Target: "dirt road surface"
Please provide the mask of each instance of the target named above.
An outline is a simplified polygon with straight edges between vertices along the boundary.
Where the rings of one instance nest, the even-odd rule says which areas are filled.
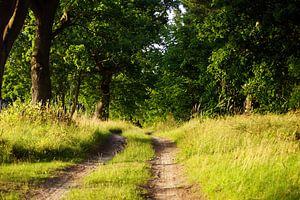
[[[41,185],[35,190],[31,192],[27,195],[26,199],[49,200],[57,200],[61,199],[68,193],[70,189],[80,186],[80,180],[85,176],[86,176],[96,169],[98,166],[103,164],[107,161],[112,159],[116,153],[122,151],[126,143],[125,138],[121,136],[116,134],[112,134],[107,143],[97,150],[96,155],[90,156],[85,162],[70,167],[58,173],[54,178],[48,179],[45,183]]]
[[[152,166],[152,173],[154,174],[154,178],[149,185],[150,189],[150,198],[156,200],[203,200],[203,198],[197,197],[192,195],[193,187],[187,183],[184,177],[182,167],[178,164],[176,164],[176,159],[175,161],[177,150],[175,143],[169,140],[158,138],[153,138],[153,145],[155,149],[157,157],[151,162]]]

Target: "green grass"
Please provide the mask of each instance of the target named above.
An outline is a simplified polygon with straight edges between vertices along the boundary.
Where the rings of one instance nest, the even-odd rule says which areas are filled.
[[[51,162],[35,163],[24,163],[4,164],[0,165],[0,188],[2,192],[0,190],[0,199],[18,199],[25,195],[30,189],[30,184],[37,184],[42,182],[46,178],[53,176],[55,170],[61,169],[70,165],[71,163],[56,161]]]
[[[234,200],[247,199],[286,199],[295,200],[300,199],[300,141],[295,138],[300,130],[300,118],[299,114],[287,114],[285,115],[267,115],[239,116],[216,119],[196,119],[172,131],[160,133],[160,135],[172,138],[177,142],[180,152],[178,158],[184,165],[190,181],[197,184],[201,187],[201,191],[210,199],[230,199]]]
[[[82,180],[82,187],[72,190],[65,199],[75,200],[88,199],[100,199],[111,200],[115,199],[122,200],[136,200],[143,199],[142,195],[147,192],[142,186],[146,184],[151,177],[150,171],[150,167],[147,161],[154,157],[154,152],[151,145],[151,138],[141,133],[141,130],[137,129],[138,130],[129,130],[123,134],[127,139],[127,147],[123,152],[119,154],[106,164],[101,166],[94,172]]]
[[[57,110],[42,110],[39,108],[26,105],[19,105],[0,113],[0,199],[22,199],[25,193],[32,189],[33,185],[40,183],[45,179],[55,175],[57,171],[68,166],[73,165],[85,158],[85,156],[97,146],[101,145],[109,137],[111,129],[120,130],[126,130],[132,127],[124,122],[102,122],[86,118],[79,118],[72,122],[59,116]]]
[[[101,141],[105,140],[109,134],[108,129],[95,126],[97,125],[86,125],[73,122],[64,122],[56,121],[55,117],[51,116],[48,111],[41,111],[35,108],[29,108],[19,111],[14,108],[3,113],[1,113],[0,122],[0,163],[6,163],[20,161],[30,161],[28,162],[39,161],[64,160],[79,159],[83,158],[86,153],[93,145],[101,143]]]

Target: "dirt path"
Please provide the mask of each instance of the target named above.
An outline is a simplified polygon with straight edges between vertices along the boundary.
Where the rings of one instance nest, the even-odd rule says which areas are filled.
[[[152,166],[152,170],[155,177],[153,181],[151,181],[150,186],[150,193],[151,199],[160,200],[192,200],[201,199],[203,198],[198,198],[191,195],[192,188],[186,181],[183,176],[182,167],[175,162],[176,152],[177,154],[177,149],[175,143],[169,140],[158,138],[153,138],[153,145],[155,149],[157,157],[151,162]]]
[[[49,179],[37,189],[29,194],[26,199],[51,200],[58,200],[63,198],[68,192],[72,188],[78,187],[80,184],[80,180],[85,176],[89,174],[93,171],[100,165],[113,158],[115,154],[123,149],[126,143],[125,138],[121,136],[116,134],[112,134],[107,143],[95,152],[96,155],[92,156],[84,162],[68,168],[60,172],[56,177]]]

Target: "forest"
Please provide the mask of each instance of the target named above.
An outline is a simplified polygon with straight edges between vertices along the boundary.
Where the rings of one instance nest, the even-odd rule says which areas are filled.
[[[77,107],[81,107],[86,112],[104,120],[113,119],[137,120],[143,123],[151,123],[171,116],[180,121],[188,120],[193,114],[212,115],[242,113],[249,110],[261,113],[282,113],[299,108],[300,103],[299,17],[300,13],[298,0],[280,1],[273,0],[263,1],[198,1],[194,0],[176,1],[171,0],[157,1],[145,1],[141,0],[129,1],[86,1],[82,0],[42,2],[38,0],[1,2],[1,47],[0,99],[12,102],[17,101],[57,105],[69,113],[74,113]]]
[[[180,199],[300,199],[300,142],[300,0],[88,0],[0,0],[0,199],[44,199],[50,179],[61,175],[67,179],[82,180],[81,185],[66,185],[71,191],[65,199],[158,199],[156,192],[160,191],[153,176],[163,170],[155,167],[163,156],[169,153],[175,162],[162,167],[182,165],[184,175],[193,186],[176,187]],[[63,199],[56,191],[49,199]],[[100,161],[95,158],[95,154],[108,157]],[[80,175],[81,163],[84,167],[83,173],[89,176]],[[62,179],[55,179],[52,184],[59,184]],[[197,197],[183,196],[191,192]],[[106,163],[97,168],[95,163]],[[178,199],[167,196],[161,199]],[[173,174],[180,174],[177,167]],[[89,166],[88,160],[92,160],[93,166]],[[63,175],[69,170],[72,175]],[[175,157],[176,147],[180,151]]]

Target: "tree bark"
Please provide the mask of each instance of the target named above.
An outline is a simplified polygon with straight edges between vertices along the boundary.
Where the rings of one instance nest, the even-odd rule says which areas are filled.
[[[45,0],[32,0],[30,6],[36,18],[36,31],[35,35],[33,52],[31,62],[31,67],[32,89],[32,104],[41,103],[44,105],[50,101],[51,97],[51,89],[50,70],[49,61],[50,51],[52,40],[52,29],[54,21],[55,14],[60,0],[43,1]]]
[[[11,50],[14,42],[17,38],[22,28],[26,18],[28,10],[28,4],[27,0],[16,0],[14,1],[3,1],[5,2],[0,5],[0,13],[2,14],[0,22],[0,99],[2,99],[2,88],[4,72],[4,68],[8,57]]]
[[[102,79],[100,85],[100,89],[101,97],[102,97],[101,101],[97,103],[95,112],[95,116],[103,121],[107,121],[109,117],[109,113],[110,97],[110,85],[112,78],[112,73],[110,72],[106,72],[102,74]]]
[[[0,2],[0,12],[1,16],[0,25],[0,101],[2,98],[2,88],[4,72],[4,68],[7,58],[7,49],[4,40],[7,27],[10,21],[14,14],[16,8],[17,2],[17,0],[8,1],[4,1],[4,0]]]
[[[79,71],[78,78],[77,76],[77,81],[76,85],[75,92],[72,103],[71,111],[70,114],[71,118],[72,118],[76,110],[77,105],[78,103],[78,99],[80,91],[81,82],[82,78],[82,71]]]
[[[0,4],[0,12],[2,16],[1,15],[0,26],[0,99],[2,99],[2,88],[4,72],[4,68],[8,57],[14,43],[14,42],[17,38],[22,28],[26,18],[28,10],[28,4],[27,0],[16,0],[14,1],[5,1]]]
[[[0,25],[0,37],[2,40],[3,36],[2,38],[5,29],[13,14],[15,10],[16,6],[17,0],[13,0],[9,1],[5,0],[1,0],[3,1],[0,1],[0,12],[1,16]]]

